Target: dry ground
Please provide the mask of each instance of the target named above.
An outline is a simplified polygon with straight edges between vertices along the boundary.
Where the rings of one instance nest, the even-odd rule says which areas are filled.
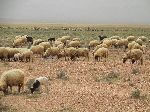
[[[103,60],[100,62],[96,62],[90,57],[90,61],[79,59],[76,61],[64,61],[64,59],[57,60],[55,59],[47,59],[47,60],[40,58],[36,58],[33,63],[13,62],[6,62],[4,63],[0,62],[0,75],[3,71],[15,68],[23,69],[26,74],[25,79],[25,83],[29,79],[35,78],[41,76],[48,76],[51,78],[49,88],[49,93],[45,95],[45,92],[40,93],[38,92],[32,95],[28,94],[27,87],[25,92],[18,94],[14,88],[13,94],[10,94],[4,97],[0,100],[1,104],[0,108],[3,112],[7,111],[8,112],[150,112],[150,65],[149,54],[149,50],[145,56],[144,65],[137,65],[139,64],[132,65],[128,62],[125,64],[123,64],[121,58],[124,54],[122,52],[118,53],[114,51],[110,53],[109,58],[106,62]],[[134,95],[131,95],[138,89],[140,92],[140,96],[137,95],[137,98],[133,98]],[[61,73],[65,74],[66,77],[57,78],[57,74]],[[45,91],[44,87],[42,91]]]

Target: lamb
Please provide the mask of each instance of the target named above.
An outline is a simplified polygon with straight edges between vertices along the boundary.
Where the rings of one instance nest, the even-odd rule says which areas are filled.
[[[3,91],[5,95],[7,92],[8,94],[8,85],[10,88],[12,93],[12,86],[18,86],[18,91],[19,93],[21,88],[24,89],[24,78],[25,74],[22,70],[18,69],[12,69],[7,71],[6,71],[2,73],[0,80],[0,91]]]
[[[49,48],[48,48],[44,54],[44,56],[42,57],[46,58],[50,56],[57,56],[59,59],[58,54],[60,53],[60,49],[57,47],[51,47]]]
[[[94,54],[94,57],[97,62],[98,60],[99,62],[100,58],[105,57],[103,58],[108,58],[108,52],[109,52],[108,48],[101,47],[103,48],[99,48]]]
[[[34,53],[32,54],[38,54],[42,56],[40,57],[43,57],[44,49],[44,47],[40,45],[35,45],[37,46],[31,46],[30,50]]]
[[[140,60],[142,66],[143,62],[143,52],[139,49],[131,49],[133,50],[129,50],[125,55],[123,58],[123,63],[124,63],[129,59],[131,59],[132,63],[132,65],[135,61]]]
[[[21,53],[18,53],[14,55],[14,61],[23,61],[23,57]]]
[[[34,91],[42,85],[44,85],[47,90],[47,94],[48,93],[48,89],[49,81],[48,83],[49,79],[46,77],[38,77],[40,78],[36,78],[31,88],[30,88],[32,95],[34,92]]]

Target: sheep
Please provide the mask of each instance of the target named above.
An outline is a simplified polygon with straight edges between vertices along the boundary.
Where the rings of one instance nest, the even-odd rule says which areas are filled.
[[[140,36],[139,39],[140,39],[144,42],[148,42],[148,38],[144,36]]]
[[[138,49],[131,49],[133,50],[129,50],[125,55],[123,58],[123,63],[124,63],[129,59],[131,59],[132,63],[132,65],[135,61],[140,60],[142,66],[143,62],[143,54],[142,50]]]
[[[103,42],[104,45],[105,43],[108,47],[112,47],[111,46],[116,44],[117,43],[117,39],[104,39]]]
[[[77,51],[76,56],[78,57],[83,56],[81,57],[86,57],[89,61],[89,49],[87,48],[78,48]]]
[[[8,58],[8,56],[9,50],[4,47],[0,47],[0,59],[3,60],[7,60]]]
[[[71,36],[62,36],[62,37],[57,39],[57,41],[59,41],[63,42],[66,47],[66,42],[67,40],[71,40]]]
[[[70,43],[66,46],[70,47],[73,47],[77,48],[81,46],[81,45],[80,41],[73,41],[69,42]]]
[[[34,92],[34,91],[42,85],[44,85],[47,90],[47,94],[48,92],[48,87],[49,81],[48,83],[49,79],[46,77],[38,77],[40,78],[36,78],[31,88],[30,88],[32,95]]]
[[[51,47],[50,43],[48,42],[42,42],[38,45],[40,45],[44,47],[44,52],[49,48]]]
[[[113,36],[109,38],[111,39],[115,39],[119,40],[120,38],[120,36]]]
[[[130,51],[133,47],[135,43],[136,44],[135,40],[134,42],[133,40],[132,42],[128,44],[128,48]]]
[[[28,62],[32,61],[33,63],[33,52],[29,50],[25,51],[22,53],[22,59],[26,61],[27,62]]]
[[[70,57],[71,60],[75,60],[75,59],[77,55],[77,49],[73,47],[68,47],[70,48],[65,48],[61,50],[58,56],[58,58],[65,57],[65,60],[67,60],[67,57]]]
[[[100,44],[101,43],[97,40],[93,40],[89,42],[89,49],[94,49],[96,46]]]
[[[130,41],[135,41],[136,39],[136,37],[134,36],[128,36],[127,39],[130,43]]]
[[[55,41],[55,38],[53,37],[51,37],[47,39],[49,40],[47,41],[51,42]]]
[[[41,42],[45,42],[41,39],[38,39],[33,41],[33,46],[39,45]]]
[[[21,53],[16,53],[14,56],[14,61],[23,61],[23,57]]]
[[[103,48],[107,48],[109,47],[105,44],[99,44],[101,45],[97,45],[94,49],[92,53],[94,55],[95,52],[100,48],[105,47]]]
[[[128,40],[126,39],[121,39],[117,41],[116,46],[120,47],[124,46],[126,49],[128,45]]]
[[[29,36],[26,36],[27,42],[33,44],[33,37]]]
[[[44,54],[44,56],[42,57],[46,58],[50,56],[57,56],[57,58],[59,58],[58,55],[60,53],[60,49],[57,47],[52,47],[48,48]]]
[[[19,53],[19,50],[16,48],[11,48],[7,47],[9,48],[5,48],[8,49],[9,53],[8,51],[8,59],[9,61],[13,61],[14,57],[15,54]]]
[[[80,38],[73,38],[72,41],[80,41]]]
[[[0,91],[3,91],[5,95],[7,92],[8,94],[8,85],[10,88],[12,93],[12,86],[18,86],[18,91],[19,93],[21,88],[24,89],[24,78],[25,74],[24,71],[23,71],[19,69],[12,69],[7,71],[6,71],[2,73],[0,80]]]
[[[138,43],[140,45],[144,44],[143,43],[142,39],[138,38],[136,41],[136,43]]]
[[[100,58],[105,57],[103,58],[108,58],[108,54],[109,52],[108,48],[101,47],[103,48],[99,48],[94,54],[94,57],[97,62],[98,60],[99,62]]]
[[[32,54],[38,54],[42,56],[40,57],[43,57],[44,49],[44,47],[40,45],[35,45],[37,46],[31,46],[30,50],[34,53]]]
[[[18,38],[14,40],[13,45],[13,47],[22,46],[26,44],[27,43],[27,39],[26,36],[21,36],[23,37],[18,37]]]

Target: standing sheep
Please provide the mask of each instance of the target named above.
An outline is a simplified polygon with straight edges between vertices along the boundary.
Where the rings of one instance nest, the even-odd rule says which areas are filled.
[[[59,52],[60,54],[60,49],[57,47],[51,47],[49,48],[48,48],[44,54],[44,56],[42,57],[46,58],[50,56],[57,56],[58,57]]]
[[[76,54],[78,58],[82,56],[82,57],[86,57],[89,61],[89,49],[87,48],[79,48],[78,47],[77,52]]]
[[[31,46],[30,50],[34,53],[32,54],[38,54],[42,56],[40,57],[43,57],[44,49],[44,47],[40,45],[35,45],[37,46]]]
[[[99,48],[94,54],[94,57],[97,62],[98,60],[99,62],[100,58],[105,57],[103,58],[108,58],[108,54],[109,50],[107,48],[101,47],[103,48]]]
[[[4,47],[0,47],[0,59],[3,60],[7,60],[8,58],[8,56],[9,50]]]
[[[124,63],[129,59],[131,59],[132,63],[132,65],[135,61],[140,60],[142,66],[143,62],[143,52],[139,49],[131,49],[133,50],[129,50],[125,55],[123,58],[123,63]]]
[[[24,78],[25,74],[22,70],[18,69],[11,69],[13,70],[9,70],[2,73],[0,80],[0,91],[3,91],[5,94],[8,93],[8,85],[10,88],[12,93],[12,86],[18,86],[18,92],[20,92],[20,89],[23,88],[24,88]]]

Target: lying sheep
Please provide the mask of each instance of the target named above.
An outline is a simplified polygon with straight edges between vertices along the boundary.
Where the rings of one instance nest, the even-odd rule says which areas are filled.
[[[18,92],[20,92],[20,89],[23,88],[24,88],[24,78],[25,74],[22,70],[18,69],[11,69],[13,70],[9,70],[2,73],[0,80],[0,91],[3,91],[5,95],[7,92],[8,94],[8,85],[10,88],[12,93],[12,86],[18,86]]]
[[[125,55],[123,58],[123,63],[124,63],[129,59],[131,59],[132,63],[132,65],[135,61],[140,60],[142,66],[143,62],[143,52],[139,49],[131,49],[133,50],[129,50]]]
[[[58,54],[60,53],[60,49],[57,47],[51,47],[49,48],[48,48],[44,54],[44,56],[42,57],[46,58],[50,56],[57,56],[59,59]]]
[[[109,52],[108,48],[101,47],[103,48],[99,48],[94,54],[94,57],[97,62],[98,60],[99,62],[100,58],[105,57],[103,58],[108,58],[108,52]]]
[[[89,61],[89,49],[87,48],[78,48],[77,51],[76,55],[78,58],[81,57],[86,57]]]
[[[31,46],[30,50],[34,53],[32,54],[38,54],[42,56],[40,57],[43,57],[44,49],[44,47],[40,45],[35,45],[37,46]]]
[[[47,94],[48,93],[48,89],[49,81],[48,83],[49,79],[46,77],[38,77],[40,78],[36,78],[31,88],[30,88],[32,95],[34,91],[42,85],[44,85],[47,90]]]

